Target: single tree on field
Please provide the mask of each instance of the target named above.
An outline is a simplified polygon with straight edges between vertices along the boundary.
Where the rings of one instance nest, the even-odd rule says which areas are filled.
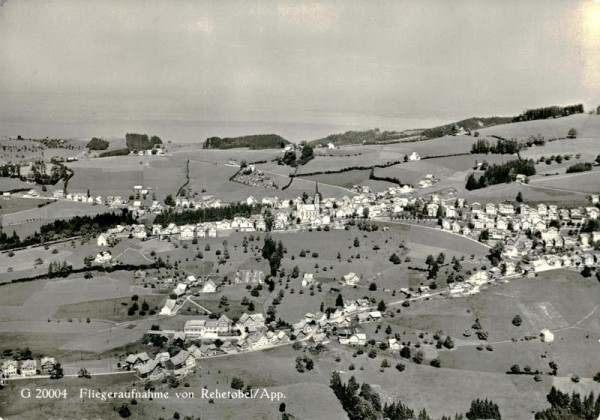
[[[578,133],[576,129],[575,128],[571,128],[568,132],[568,133],[567,137],[571,139],[572,139],[576,138]]]
[[[523,197],[522,192],[519,191],[516,197],[516,201],[520,203],[524,202],[523,201]]]

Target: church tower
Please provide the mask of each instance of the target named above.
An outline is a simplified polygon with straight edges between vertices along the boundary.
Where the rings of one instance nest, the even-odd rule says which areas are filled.
[[[318,182],[316,182],[316,187],[315,191],[314,204],[317,211],[319,210],[320,202],[320,194],[318,190]]]

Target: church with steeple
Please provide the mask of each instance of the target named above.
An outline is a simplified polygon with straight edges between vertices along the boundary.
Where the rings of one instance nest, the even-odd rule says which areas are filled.
[[[311,222],[316,219],[320,216],[320,194],[318,191],[318,184],[317,182],[315,193],[312,204],[302,203],[297,205],[296,212],[296,217],[298,217],[302,223],[307,223]]]

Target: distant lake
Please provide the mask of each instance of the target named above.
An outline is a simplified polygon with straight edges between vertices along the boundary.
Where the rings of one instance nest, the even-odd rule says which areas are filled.
[[[284,121],[279,117],[276,122],[262,122],[260,115],[252,114],[251,118],[229,114],[221,110],[207,108],[202,110],[196,108],[198,104],[182,104],[173,98],[138,97],[132,98],[124,97],[89,95],[0,93],[0,137],[21,135],[25,138],[87,138],[92,137],[123,138],[127,132],[134,132],[159,135],[164,141],[179,143],[202,143],[207,137],[217,136],[221,137],[257,134],[278,134],[291,141],[312,140],[351,130],[361,130],[377,128],[381,130],[399,130],[431,127],[449,122],[447,118],[415,118],[370,116],[366,114],[351,115],[342,113],[328,114],[311,111],[289,116],[289,121]],[[307,123],[297,121],[316,121]]]

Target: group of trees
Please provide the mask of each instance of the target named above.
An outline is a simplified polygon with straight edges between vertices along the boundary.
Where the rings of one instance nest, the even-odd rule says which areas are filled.
[[[120,224],[132,224],[134,220],[132,215],[127,209],[123,209],[120,214],[116,213],[104,213],[93,216],[77,216],[68,220],[59,219],[47,224],[41,226],[40,230],[22,240],[14,231],[11,237],[0,231],[0,250],[3,250],[33,245],[55,240],[78,236],[85,236],[94,235]]]
[[[412,409],[399,401],[391,403],[382,404],[380,395],[376,393],[368,383],[359,384],[354,376],[351,376],[347,383],[343,383],[338,372],[333,371],[331,378],[330,386],[350,420],[374,420],[382,418],[390,420],[433,420],[424,409],[417,413]],[[472,402],[469,410],[466,414],[466,419],[501,419],[499,408],[493,401],[476,399]],[[456,414],[453,418],[458,420],[464,419],[463,415]],[[440,420],[453,420],[448,416],[443,416]]]
[[[350,420],[374,420],[380,417],[383,409],[380,397],[377,393],[373,391],[370,385],[366,383],[360,385],[353,375],[349,380],[347,384],[343,384],[338,372],[333,372],[330,382],[330,387],[340,402],[344,410],[347,413]],[[387,417],[391,419],[401,419],[404,417]]]
[[[491,419],[500,420],[501,417],[498,405],[492,401],[487,399],[483,400],[479,399],[479,398],[471,402],[470,410],[466,414],[467,419]]]
[[[0,177],[5,177],[20,178],[21,175],[20,170],[20,166],[19,164],[15,164],[7,163],[8,164],[0,165]]]
[[[401,139],[401,138],[407,136],[394,131],[381,131],[377,128],[369,130],[361,131],[348,131],[344,133],[334,134],[328,136],[311,142],[311,144],[315,144],[325,146],[329,143],[336,145],[359,144],[370,144],[385,143]]]
[[[274,134],[259,134],[237,137],[226,138],[214,137],[209,137],[203,144],[203,149],[226,149],[247,147],[252,150],[261,149],[283,148],[291,142],[278,135]]]
[[[513,122],[535,120],[553,118],[566,116],[580,113],[584,113],[584,108],[583,104],[574,104],[576,105],[564,106],[566,107],[554,106],[531,109],[526,110],[524,113],[514,118]]]
[[[487,186],[515,181],[518,174],[529,176],[533,175],[536,173],[534,161],[530,160],[519,159],[506,162],[502,164],[495,164],[488,166],[483,175],[477,178],[474,173],[470,174],[467,180],[466,187],[467,190],[471,190],[488,187]]]
[[[535,413],[535,419],[543,420],[566,419],[597,419],[600,415],[600,395],[596,400],[593,392],[582,399],[581,394],[573,392],[571,395],[562,392],[553,386],[547,397],[548,402],[551,404],[551,408]]]
[[[90,150],[106,150],[109,146],[109,142],[101,138],[94,137],[87,143],[86,147]]]
[[[49,277],[67,277],[73,270],[73,266],[64,261],[62,263],[57,261],[55,263],[54,261],[49,263],[48,269],[48,273]]]
[[[249,217],[253,214],[258,214],[261,210],[261,205],[254,206],[243,203],[234,203],[227,206],[216,208],[206,208],[186,210],[178,212],[169,209],[158,214],[155,219],[155,223],[165,226],[172,222],[177,225],[190,224],[219,221],[227,219],[232,219],[237,216],[245,217]]]
[[[290,150],[284,153],[283,157],[277,158],[277,160],[279,165],[286,165],[290,166],[295,167],[303,165],[307,163],[315,157],[314,153],[314,149],[312,145],[308,144],[304,144],[301,149],[299,159],[295,150]]]
[[[159,145],[162,144],[162,140],[157,136],[154,135],[150,137],[146,134],[128,133],[126,135],[126,145],[128,150],[148,150],[153,149],[155,145]]]
[[[513,118],[511,117],[486,117],[482,118],[474,117],[468,119],[424,130],[421,135],[429,139],[455,134],[457,126],[462,127],[469,133],[473,130],[477,130],[483,128],[512,122]]]
[[[566,173],[575,173],[580,172],[591,171],[593,166],[592,163],[586,162],[582,163],[579,163],[572,165],[567,168]]]
[[[64,180],[66,184],[73,175],[72,170],[68,168],[61,163],[53,159],[53,165],[49,175],[46,171],[46,164],[43,160],[33,161],[31,172],[27,175],[27,179],[35,182],[40,185],[55,185],[59,180]],[[21,180],[27,180],[22,175]]]
[[[471,152],[473,154],[486,154],[490,153],[495,154],[514,154],[519,152],[523,148],[523,144],[519,143],[516,139],[497,139],[496,145],[490,144],[489,140],[483,139],[479,139],[472,145]]]
[[[281,260],[282,260],[285,249],[282,242],[273,240],[270,235],[266,235],[264,240],[264,244],[262,250],[262,254],[263,258],[269,261],[270,266],[271,276],[275,276],[281,265]]]
[[[440,266],[444,264],[445,260],[445,255],[442,251],[435,259],[432,254],[428,255],[425,262],[427,266],[428,278],[435,279],[437,276]]]

